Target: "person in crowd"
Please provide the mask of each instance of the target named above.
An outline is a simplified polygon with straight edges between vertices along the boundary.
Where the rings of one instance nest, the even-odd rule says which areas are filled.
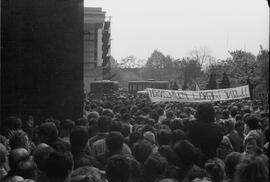
[[[216,150],[222,140],[222,132],[220,128],[217,124],[213,123],[215,122],[215,116],[213,107],[211,103],[200,103],[198,106],[196,115],[195,116],[197,120],[197,121],[193,122],[189,129],[189,134],[188,138],[191,142],[192,143],[201,150],[204,157],[203,158],[200,165],[202,167],[207,160],[216,156]]]
[[[8,152],[6,148],[3,144],[0,143],[0,180],[2,180],[7,174],[7,172],[6,165],[5,165],[7,161],[7,156]]]
[[[52,122],[44,122],[46,123],[42,123],[38,128],[38,136],[41,143],[45,143],[49,145],[55,149],[55,150],[70,151],[70,145],[67,143],[61,140],[58,136],[58,131],[56,125]]]
[[[269,172],[268,159],[266,156],[262,155],[245,155],[239,164],[236,169],[235,178],[235,182],[268,182],[269,180]]]
[[[236,170],[237,165],[241,162],[241,159],[242,155],[238,152],[233,152],[229,154],[228,154],[225,159],[225,172],[226,176],[225,177],[224,182],[234,182],[234,181]]]
[[[33,154],[33,159],[37,166],[37,181],[41,182],[45,182],[47,179],[46,172],[45,174],[46,167],[46,163],[50,155],[50,154],[54,152],[54,149],[48,145],[44,143],[40,143],[36,148]]]
[[[142,182],[154,182],[162,179],[165,178],[165,174],[168,164],[167,160],[159,154],[157,153],[153,153],[148,157],[143,165],[142,170]]]
[[[255,138],[256,140],[257,147],[258,146],[262,148],[263,146],[263,134],[259,127],[259,118],[258,120],[257,116],[253,115],[249,115],[246,119],[245,127],[246,127],[245,129],[247,134],[246,135],[244,141],[245,144],[247,142],[245,141],[249,138]]]
[[[215,158],[208,160],[205,165],[205,169],[206,169],[207,176],[211,181],[212,182],[222,182],[224,178],[225,174],[225,166],[224,162],[221,159]]]
[[[241,150],[243,147],[243,140],[236,130],[235,129],[235,125],[233,120],[229,119],[224,122],[224,124],[226,135],[230,141],[231,145],[232,143],[233,149],[234,151],[238,152],[242,152]]]
[[[88,132],[86,127],[84,126],[82,126],[78,125],[80,126],[75,126],[75,127],[71,132],[70,136],[71,152],[73,156],[74,164],[74,169],[77,169],[78,167],[89,166],[93,166],[91,165],[98,166],[98,164],[94,159],[94,158],[86,154],[86,146],[88,139]]]
[[[156,144],[156,141],[154,133],[153,133],[149,131],[145,132],[143,135],[144,139],[148,140],[152,145],[152,150],[154,153],[158,151],[158,148]]]
[[[78,168],[72,172],[71,178],[70,182],[106,182],[106,179],[104,174],[103,173],[103,172],[96,168],[94,167],[85,166]]]
[[[146,160],[152,152],[152,144],[147,140],[141,140],[136,143],[135,144],[133,148],[133,155],[135,159],[139,162],[142,166]]]
[[[27,133],[22,130],[15,130],[11,132],[10,131],[9,140],[9,146],[11,150],[18,148],[24,148],[30,153],[31,153],[33,149],[34,151],[34,144],[31,143],[28,137]]]
[[[172,133],[172,146],[173,146],[178,142],[186,139],[186,135],[184,131],[179,129],[175,129],[177,130],[173,130]]]
[[[171,144],[172,134],[171,130],[169,129],[160,129],[159,131],[158,129],[157,136],[157,142],[159,146],[160,147],[164,145],[169,145]]]
[[[9,117],[8,117],[4,120],[3,121],[1,124],[2,134],[4,137],[8,138],[9,135],[11,131],[18,130],[22,129],[22,123],[21,119],[15,116],[11,116]]]
[[[131,175],[131,167],[128,160],[123,156],[121,155],[114,155],[109,158],[108,163],[106,169],[106,173],[108,181],[109,182],[128,182]]]
[[[107,160],[112,156],[117,154],[120,155],[122,154],[122,150],[124,142],[124,138],[122,134],[119,132],[110,132],[107,136],[105,140],[108,151],[105,151],[107,152],[98,156],[97,157],[98,161],[100,162],[103,167],[107,164]]]
[[[111,119],[110,117],[102,116],[98,119],[98,130],[99,130],[97,134],[98,135],[96,135],[89,139],[87,145],[89,152],[90,153],[92,153],[92,147],[93,143],[101,139],[106,139],[104,138],[108,135],[109,129],[109,127],[111,123]]]
[[[59,135],[60,139],[65,142],[70,144],[70,135],[71,131],[74,127],[75,126],[75,122],[69,119],[65,119],[67,120],[62,120],[60,124],[60,128]]]
[[[59,152],[53,151],[49,156],[46,162],[45,172],[47,176],[47,181],[50,182],[63,182],[70,181],[71,174],[73,170],[73,161],[72,154],[69,152]]]
[[[10,169],[8,172],[8,173],[3,179],[4,182],[7,181],[8,181],[14,177],[15,176],[19,176],[15,174],[17,173],[18,165],[21,161],[22,162],[30,160],[30,155],[28,151],[24,148],[17,148],[12,150],[11,150],[8,157],[8,161]]]

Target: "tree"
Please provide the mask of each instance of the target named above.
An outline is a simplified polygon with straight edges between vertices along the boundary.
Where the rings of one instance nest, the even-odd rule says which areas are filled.
[[[210,64],[214,61],[214,58],[210,55],[210,51],[208,47],[204,46],[201,46],[201,47],[193,49],[189,54],[190,58],[191,58],[198,61],[202,68],[203,68]]]
[[[179,62],[179,70],[181,73],[184,81],[184,85],[183,88],[187,89],[189,84],[193,83],[193,79],[194,80],[201,75],[201,68],[202,68],[199,62],[195,59],[194,59],[187,57],[188,58],[184,58],[180,61]]]
[[[211,73],[210,76],[209,81],[207,85],[207,89],[210,90],[216,89],[217,88],[216,83],[216,74],[215,73]]]
[[[219,88],[223,88],[222,89],[226,88],[230,88],[230,82],[228,77],[226,73],[227,72],[223,72],[223,74],[221,75],[223,75]]]
[[[148,59],[145,65],[143,73],[143,77],[146,79],[150,79],[163,80],[168,80],[172,79],[173,67],[173,58],[170,56],[169,55],[165,56],[164,54],[157,50],[154,50],[154,51]]]
[[[231,76],[232,76],[238,81],[239,85],[246,84],[250,85],[249,86],[251,98],[253,98],[253,90],[259,82],[260,79],[258,74],[257,74],[256,70],[258,70],[258,63],[255,56],[251,53],[240,50],[236,50],[236,51],[229,52],[232,57],[232,58],[227,60],[228,64],[230,67],[229,71],[231,72]]]
[[[144,62],[144,61],[133,56],[128,56],[122,59],[121,60],[120,64],[119,65],[120,68],[139,68],[143,66]]]
[[[262,84],[264,89],[267,90],[269,90],[269,50],[265,49],[264,50],[262,46],[260,46],[260,51],[258,55],[257,54],[258,67],[257,71],[258,75],[260,75],[261,84]]]
[[[111,68],[114,68],[119,67],[119,63],[115,60],[113,56],[111,56],[110,59]]]

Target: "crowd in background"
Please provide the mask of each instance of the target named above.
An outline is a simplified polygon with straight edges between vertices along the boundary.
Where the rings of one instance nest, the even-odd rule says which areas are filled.
[[[0,141],[0,181],[7,182],[33,181],[44,182],[155,182],[267,182],[269,173],[268,159],[269,153],[269,106],[265,101],[253,100],[240,100],[206,103],[151,103],[146,95],[131,95],[120,92],[98,98],[90,95],[85,99],[84,116],[75,120],[67,119],[61,121],[56,118],[49,118],[43,121],[35,121],[31,115],[25,121],[15,116],[11,116],[2,121]]]

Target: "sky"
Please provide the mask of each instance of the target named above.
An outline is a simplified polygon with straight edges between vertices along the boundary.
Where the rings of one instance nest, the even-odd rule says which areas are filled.
[[[139,59],[148,59],[154,50],[160,50],[164,55],[169,55],[176,59],[188,56],[190,51],[202,47],[206,47],[210,50],[210,54],[217,59],[225,59],[229,56],[228,51],[238,50],[241,49],[257,55],[259,51],[259,44],[265,48],[269,49],[269,8],[266,0],[84,0],[84,7],[101,7],[103,11],[106,11],[106,16],[111,16],[111,54],[119,63],[122,58],[129,56],[134,56]]]

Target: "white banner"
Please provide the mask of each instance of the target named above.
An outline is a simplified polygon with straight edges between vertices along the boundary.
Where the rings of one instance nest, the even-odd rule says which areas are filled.
[[[206,102],[221,101],[238,99],[249,98],[250,96],[248,84],[240,87],[224,89],[208,90],[190,91],[172,90],[168,90],[158,89],[148,88],[146,89],[150,99],[153,102]]]

